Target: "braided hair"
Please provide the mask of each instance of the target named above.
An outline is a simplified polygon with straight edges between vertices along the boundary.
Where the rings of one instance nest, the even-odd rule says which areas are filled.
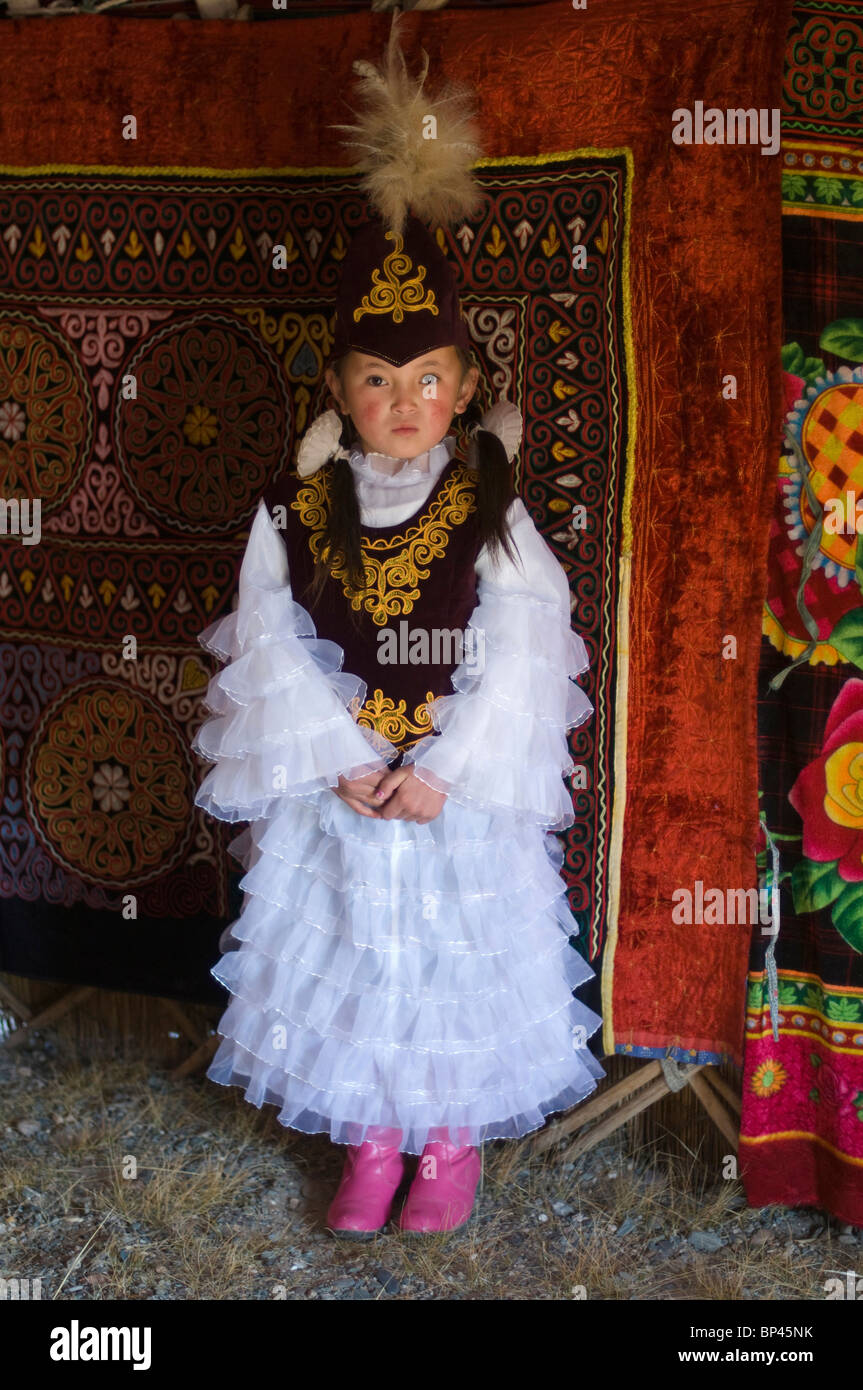
[[[467,461],[470,468],[477,473],[476,496],[481,544],[487,546],[492,559],[496,560],[501,546],[512,561],[521,564],[520,557],[514,548],[505,520],[507,512],[516,495],[513,482],[511,466],[503,443],[497,435],[482,428],[482,408],[474,395],[461,417],[470,438]]]
[[[462,421],[468,434],[467,466],[477,474],[476,499],[481,546],[487,546],[492,559],[496,559],[501,545],[512,561],[520,565],[520,557],[514,548],[505,519],[509,507],[516,496],[511,467],[503,444],[497,436],[481,427],[483,411],[475,395],[463,413],[455,418]],[[353,472],[347,459],[334,457],[329,487],[331,501],[312,580],[303,599],[312,607],[319,597],[330,571],[331,557],[341,556],[350,587],[358,594],[367,588],[361,545],[361,519]],[[339,445],[347,451],[360,447],[359,437],[351,418],[339,412],[342,428]],[[463,378],[472,363],[469,356],[457,346]],[[341,381],[344,358],[330,364]],[[359,625],[352,605],[350,615],[355,628]]]

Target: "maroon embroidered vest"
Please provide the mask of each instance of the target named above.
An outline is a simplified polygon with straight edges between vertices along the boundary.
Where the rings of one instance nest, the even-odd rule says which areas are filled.
[[[401,751],[389,766],[398,766],[406,749],[435,731],[427,705],[440,696],[452,694],[451,674],[462,659],[470,659],[472,634],[467,634],[467,623],[477,603],[475,563],[481,547],[475,491],[475,473],[455,457],[442,470],[426,501],[405,521],[386,527],[361,527],[360,536],[367,586],[363,594],[351,589],[341,557],[333,564],[318,601],[313,606],[308,592],[329,509],[332,468],[350,466],[328,462],[306,479],[284,474],[267,488],[263,498],[286,543],[293,597],[311,614],[319,637],[336,642],[344,651],[343,670],[366,681],[366,699],[360,707],[359,696],[350,708],[358,724],[375,729]],[[351,609],[357,615],[356,627],[350,619]]]

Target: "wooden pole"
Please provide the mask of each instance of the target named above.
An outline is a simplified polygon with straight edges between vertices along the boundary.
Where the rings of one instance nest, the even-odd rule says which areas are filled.
[[[577,1139],[562,1155],[562,1162],[571,1161],[588,1151],[603,1139],[619,1128],[631,1118],[669,1093],[669,1088],[665,1079],[661,1076],[626,1103],[609,1115],[586,1134]]]
[[[167,998],[162,998],[160,1002],[167,1012],[172,1016],[183,1033],[196,1048],[201,1046],[206,1039],[202,1039],[200,1031],[191,1021],[177,1001]]]
[[[221,1036],[217,1034],[207,1039],[182,1063],[168,1073],[170,1079],[180,1079],[193,1073],[203,1067],[215,1052],[221,1040]]]
[[[14,1030],[1,1040],[6,1047],[20,1044],[27,1036],[47,1023],[52,1022],[74,1009],[95,992],[95,987],[86,987],[65,994],[48,1006],[44,1011],[28,1020],[25,1025]]]
[[[653,1061],[618,1082],[562,1119],[545,1128],[526,1145],[531,1153],[538,1154],[558,1144],[567,1136],[593,1121],[599,1121],[594,1128],[566,1150],[565,1158],[569,1160],[587,1151],[637,1114],[672,1091],[663,1075],[660,1061]],[[720,1102],[722,1097],[739,1116],[742,1107],[740,1099],[712,1065],[687,1066],[686,1079],[703,1108],[736,1153],[739,1141],[739,1124]],[[630,1099],[637,1090],[640,1094]]]
[[[735,1125],[716,1094],[707,1083],[702,1075],[695,1075],[689,1080],[694,1092],[708,1114],[731,1145],[736,1154],[739,1140],[739,1125]]]
[[[4,1000],[17,1015],[25,1020],[29,1020],[32,1016],[32,1011],[30,1007],[22,1001],[18,999],[6,985],[0,982],[0,999]]]
[[[721,1075],[716,1067],[712,1066],[706,1068],[704,1075],[706,1079],[739,1117],[742,1113],[742,1096],[735,1091]]]
[[[620,1101],[624,1100],[634,1091],[656,1078],[663,1077],[659,1061],[653,1061],[626,1076],[590,1101],[578,1107],[561,1119],[544,1128],[534,1139],[526,1141],[532,1153],[539,1153],[559,1143],[564,1137],[592,1120],[602,1116]]]
[[[600,1119],[635,1091],[639,1090],[651,1081],[662,1080],[666,1091],[670,1091],[659,1062],[648,1062],[595,1097],[541,1131],[532,1141],[528,1141],[532,1153],[539,1154],[558,1143],[569,1134],[596,1119]]]

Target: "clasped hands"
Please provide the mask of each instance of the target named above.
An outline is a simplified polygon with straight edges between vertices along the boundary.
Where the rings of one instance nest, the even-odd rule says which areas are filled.
[[[377,770],[351,781],[339,775],[339,786],[330,789],[359,814],[378,819],[397,819],[425,824],[437,817],[447,798],[445,793],[439,793],[417,778],[411,767],[404,767],[389,771]]]

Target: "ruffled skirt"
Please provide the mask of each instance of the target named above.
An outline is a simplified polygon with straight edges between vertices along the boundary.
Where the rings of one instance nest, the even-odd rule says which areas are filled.
[[[219,1084],[241,1086],[251,1104],[276,1104],[281,1124],[306,1133],[326,1133],[339,1144],[357,1144],[386,1132],[402,1151],[418,1154],[433,1139],[477,1146],[487,1139],[520,1137],[584,1099],[606,1073],[586,1046],[602,1019],[572,995],[594,973],[568,940],[580,931],[566,901],[561,845],[555,836],[510,815],[471,809],[449,798],[430,824],[362,817],[328,789],[282,799],[274,813],[251,824],[229,847],[243,865],[244,910],[222,936],[223,954],[211,972],[233,995],[218,1027],[223,1037],[206,1075]]]

